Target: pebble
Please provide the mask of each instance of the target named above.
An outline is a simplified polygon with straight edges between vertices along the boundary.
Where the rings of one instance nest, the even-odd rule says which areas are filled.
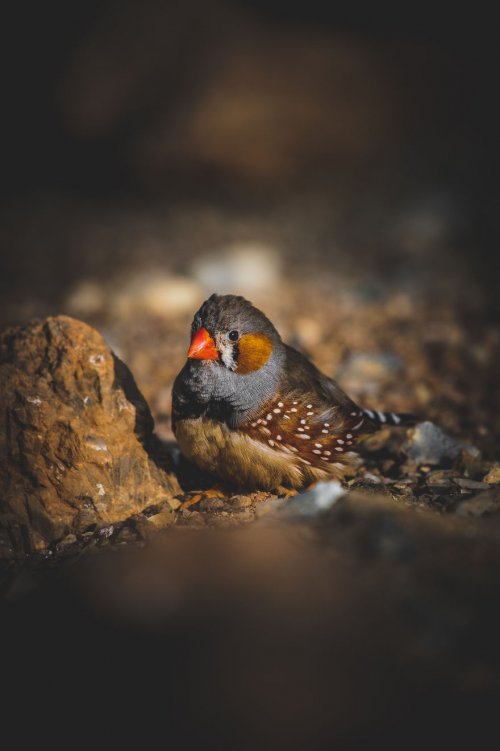
[[[260,518],[268,514],[279,510],[284,507],[287,502],[285,498],[274,498],[262,502],[256,505],[255,510],[255,514],[256,518]]]
[[[462,444],[444,433],[438,426],[431,422],[427,421],[418,424],[411,430],[409,440],[405,443],[404,450],[409,458],[419,465],[424,464],[435,465],[446,459],[453,460],[458,456],[462,448]]]
[[[175,518],[171,508],[165,508],[159,513],[152,516],[148,519],[149,523],[153,525],[157,529],[162,529],[167,527],[174,523]]]
[[[481,474],[484,470],[481,453],[477,447],[471,445],[467,445],[462,448],[458,462],[458,464],[468,476],[473,476]]]
[[[118,543],[128,543],[137,542],[139,535],[135,529],[133,529],[128,525],[124,525],[118,532],[116,538]]]
[[[65,303],[65,307],[67,311],[75,315],[85,317],[98,314],[104,310],[106,303],[106,293],[103,285],[95,281],[86,279],[80,282],[70,293],[66,299]]]
[[[454,480],[454,483],[463,489],[468,490],[481,490],[488,489],[489,487],[488,483],[474,480],[467,478],[458,478]]]
[[[72,546],[77,543],[77,538],[75,534],[70,533],[57,543],[56,548],[57,551],[60,552]]]
[[[439,488],[452,488],[453,484],[452,482],[456,477],[456,472],[453,470],[436,470],[429,473],[427,476],[425,481],[427,486]]]
[[[272,287],[279,281],[281,273],[281,263],[277,249],[264,243],[256,242],[239,242],[223,248],[217,252],[198,259],[192,268],[193,276],[208,290],[222,294],[233,293],[249,293]]]
[[[241,495],[237,495],[230,498],[230,503],[232,507],[238,509],[242,508],[246,508],[252,505],[252,500],[249,496]]]
[[[500,465],[494,465],[490,470],[487,475],[483,478],[485,483],[492,485],[500,484]]]
[[[114,525],[111,525],[100,528],[98,532],[98,536],[101,538],[106,539],[112,536],[114,532]]]
[[[183,516],[189,519],[189,524],[196,527],[201,527],[205,526],[206,520],[204,516],[201,512],[197,511],[187,511],[187,510],[183,512]]]
[[[481,517],[487,515],[500,512],[500,488],[492,488],[483,492],[472,498],[463,501],[456,507],[456,513],[461,516]]]
[[[177,498],[169,498],[168,500],[168,504],[173,511],[177,510],[181,505],[181,501]]]
[[[204,292],[196,281],[187,277],[171,275],[156,271],[150,271],[135,275],[115,291],[110,297],[110,307],[113,314],[122,317],[132,316],[140,312],[163,317],[176,317],[189,313],[196,309],[203,300]]]
[[[325,482],[319,482],[310,490],[292,497],[288,502],[284,512],[288,515],[297,516],[315,516],[328,510],[335,504],[337,500],[345,494],[345,488],[336,480]]]
[[[225,509],[226,503],[224,499],[220,498],[213,498],[209,497],[207,498],[203,498],[199,503],[199,509],[202,511],[211,511]]]

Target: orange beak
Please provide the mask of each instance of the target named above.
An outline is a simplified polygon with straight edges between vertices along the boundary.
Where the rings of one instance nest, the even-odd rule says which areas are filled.
[[[214,341],[206,329],[202,327],[193,335],[189,349],[187,353],[187,357],[193,359],[209,359],[216,360],[220,357],[215,345]]]

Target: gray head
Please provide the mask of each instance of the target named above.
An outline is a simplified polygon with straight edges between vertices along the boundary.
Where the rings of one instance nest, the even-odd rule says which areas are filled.
[[[204,302],[193,318],[191,343],[188,353],[188,360],[175,385],[174,389],[180,397],[181,386],[187,401],[195,400],[199,407],[205,406],[204,412],[211,414],[216,410],[231,424],[237,424],[257,413],[259,409],[276,391],[280,376],[280,366],[285,356],[285,349],[278,332],[263,313],[242,297],[231,295],[214,295]]]

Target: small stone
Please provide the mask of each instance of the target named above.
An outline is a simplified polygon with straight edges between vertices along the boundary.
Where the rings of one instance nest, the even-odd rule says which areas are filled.
[[[309,516],[314,516],[330,509],[341,496],[345,495],[345,488],[336,480],[326,482],[319,482],[310,490],[292,497],[288,502],[285,511],[286,515]]]
[[[454,483],[460,487],[465,490],[479,490],[488,489],[489,487],[488,483],[474,480],[467,478],[458,478],[454,480]]]
[[[263,289],[268,289],[279,281],[281,272],[281,265],[279,253],[275,248],[258,242],[239,242],[223,248],[218,252],[197,259],[196,263],[193,267],[193,276],[207,289],[221,293],[232,293],[236,291],[250,293]]]
[[[202,527],[206,525],[206,520],[205,515],[198,511],[187,511],[184,515],[189,521],[190,526],[198,527]]]
[[[197,307],[203,298],[203,291],[195,281],[187,277],[173,276],[157,271],[137,274],[110,295],[110,307],[113,314],[126,317],[141,313],[162,317],[176,316],[190,312]]]
[[[202,499],[199,503],[199,509],[202,511],[218,511],[226,507],[226,502],[221,498],[216,498],[208,497]]]
[[[255,515],[258,519],[270,513],[275,512],[283,508],[286,503],[286,499],[282,498],[272,498],[272,499],[264,501],[256,505],[255,510]]]
[[[485,483],[487,483],[491,485],[500,484],[500,465],[494,465],[490,470],[487,475],[483,478]]]
[[[251,494],[252,501],[256,503],[261,503],[261,502],[277,497],[267,492],[269,491],[257,491]]]
[[[482,516],[495,514],[500,512],[500,488],[495,487],[483,492],[476,496],[463,501],[457,506],[456,513],[461,516],[483,517]]]
[[[101,312],[105,307],[107,295],[103,285],[96,281],[87,279],[80,282],[72,291],[66,300],[66,309],[71,313],[80,316],[87,317]]]
[[[175,522],[175,515],[170,507],[166,507],[159,513],[152,516],[148,519],[149,523],[153,525],[157,529],[163,529],[171,525]]]
[[[365,472],[364,477],[363,479],[367,482],[371,484],[376,484],[378,485],[382,483],[382,481],[381,477],[374,474],[370,472]]]
[[[135,542],[141,537],[136,530],[127,524],[118,531],[116,539],[118,543],[128,543]]]
[[[76,535],[72,534],[68,534],[61,540],[57,543],[56,548],[59,553],[66,549],[76,544],[78,540],[77,539]]]
[[[181,505],[181,501],[177,498],[169,498],[168,500],[168,504],[172,510],[176,511]]]
[[[446,434],[437,426],[431,422],[428,421],[417,424],[410,432],[410,436],[404,447],[405,452],[409,458],[419,465],[424,464],[435,465],[446,459],[451,460],[455,459],[459,454],[462,447],[462,444]]]
[[[114,532],[114,528],[113,524],[108,526],[102,527],[98,532],[98,536],[101,538],[106,539],[112,536]]]
[[[456,478],[456,472],[453,470],[436,470],[431,472],[426,476],[425,481],[427,486],[439,488],[452,488],[453,486],[452,480]]]
[[[481,475],[484,471],[484,466],[481,453],[479,449],[472,445],[467,445],[462,448],[456,464],[459,469],[463,470],[463,472],[469,476],[476,476]]]
[[[238,512],[237,517],[238,522],[244,521],[244,522],[253,520],[255,516],[255,510],[251,508],[245,508],[243,509],[242,509]]]
[[[249,496],[241,495],[238,495],[231,497],[230,502],[233,507],[238,509],[241,508],[246,508],[252,505],[252,500]]]

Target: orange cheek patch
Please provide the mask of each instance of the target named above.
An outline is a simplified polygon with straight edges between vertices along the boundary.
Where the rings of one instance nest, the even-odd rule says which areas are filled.
[[[268,360],[272,351],[272,342],[268,337],[262,334],[244,334],[239,341],[239,349],[238,366],[235,371],[240,374],[246,374],[260,369]]]

